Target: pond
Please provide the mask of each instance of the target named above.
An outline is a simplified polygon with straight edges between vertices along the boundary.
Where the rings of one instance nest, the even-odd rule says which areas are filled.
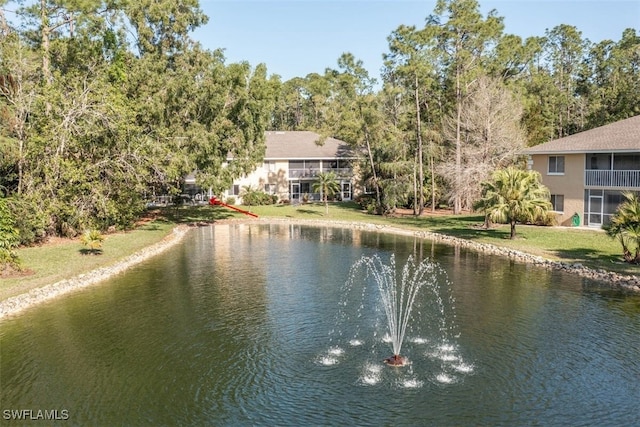
[[[371,231],[277,223],[273,224],[224,224],[193,229],[183,243],[103,284],[30,309],[19,316],[2,321],[0,333],[1,407],[4,425],[30,424],[35,417],[66,425],[213,425],[217,426],[280,425],[452,425],[632,425],[640,420],[640,297],[618,294],[586,279],[422,239]],[[375,255],[385,263],[394,258],[398,270],[410,259],[434,264],[440,272],[437,291],[420,290],[401,351],[412,363],[404,367],[390,367],[381,362],[393,352],[385,333],[377,294],[369,289],[366,276],[349,279],[358,260]]]

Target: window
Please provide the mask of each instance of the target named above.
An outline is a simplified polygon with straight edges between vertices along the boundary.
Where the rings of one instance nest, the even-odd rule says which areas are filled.
[[[303,161],[295,160],[289,160],[289,178],[307,177],[306,178],[317,176],[320,171],[320,161],[316,160],[301,160]]]
[[[265,193],[270,194],[275,194],[276,186],[275,184],[266,184],[265,183],[264,188]]]
[[[552,194],[551,197],[552,210],[558,212],[563,212],[564,210],[564,196],[562,195],[556,195]]]
[[[611,155],[604,153],[587,153],[586,156],[587,160],[585,170],[611,170]]]
[[[301,182],[300,185],[300,189],[301,193],[311,193],[312,191],[311,184],[308,182]]]
[[[294,160],[290,160],[289,163],[289,168],[292,169],[304,169],[304,161]]]
[[[265,171],[270,172],[275,172],[276,170],[276,165],[275,161],[264,161],[263,167]]]
[[[228,195],[233,196],[238,196],[239,194],[239,185],[232,185],[228,191]]]
[[[640,155],[621,154],[617,154],[614,156],[613,169],[616,170],[640,170]]]
[[[548,173],[551,174],[564,174],[565,171],[564,156],[549,156]]]

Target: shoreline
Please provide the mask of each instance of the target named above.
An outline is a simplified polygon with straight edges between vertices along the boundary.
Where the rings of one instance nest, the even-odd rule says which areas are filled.
[[[625,275],[601,269],[597,270],[586,267],[581,264],[550,260],[543,257],[517,250],[486,243],[482,243],[428,231],[406,229],[393,226],[359,222],[319,220],[273,219],[269,219],[268,222],[283,222],[304,224],[308,225],[314,223],[318,226],[331,226],[412,236],[445,244],[466,248],[482,253],[499,256],[544,268],[562,271],[605,284],[613,290],[636,295],[640,295],[640,275]],[[257,222],[261,220],[242,220],[242,222]]]
[[[82,274],[47,285],[33,289],[28,292],[14,296],[0,302],[0,320],[20,313],[32,307],[104,281],[127,270],[133,266],[157,255],[182,241],[192,226],[205,225],[213,226],[227,224],[258,223],[282,223],[308,225],[322,227],[327,226],[410,236],[445,244],[467,248],[478,252],[505,257],[516,261],[535,265],[544,268],[564,271],[581,277],[608,284],[613,290],[640,295],[640,276],[629,276],[603,270],[594,270],[580,264],[549,260],[539,256],[516,250],[485,243],[480,243],[428,231],[406,229],[393,226],[368,223],[331,220],[311,220],[267,218],[263,219],[242,219],[220,220],[210,224],[177,225],[171,233],[155,244],[140,250],[111,265],[95,269]]]
[[[177,225],[170,233],[157,243],[142,249],[110,265],[98,268],[79,275],[50,284],[32,289],[27,292],[0,301],[0,321],[5,318],[17,315],[32,307],[99,283],[111,278],[127,270],[131,267],[155,256],[175,245],[183,240],[190,228],[185,225]]]

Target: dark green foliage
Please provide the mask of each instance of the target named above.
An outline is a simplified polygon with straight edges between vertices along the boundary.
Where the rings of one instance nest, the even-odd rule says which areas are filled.
[[[319,173],[317,177],[317,181],[314,182],[312,186],[314,192],[318,192],[322,194],[322,196],[325,206],[325,211],[328,215],[328,200],[340,191],[340,185],[334,172],[328,172],[326,173]]]
[[[16,252],[15,251],[20,242],[19,232],[15,225],[15,221],[5,198],[0,198],[0,273],[8,269],[13,270],[21,270],[20,261]]]
[[[277,196],[275,197],[264,192],[251,186],[244,186],[241,193],[242,201],[242,205],[253,206],[268,205],[273,204],[277,202]]]
[[[43,242],[47,238],[48,224],[48,215],[43,205],[40,201],[23,196],[23,197],[15,196],[6,200],[14,220],[14,225],[19,231],[19,240],[21,245],[30,245]]]
[[[603,227],[609,236],[619,241],[622,247],[625,262],[633,264],[640,264],[640,194],[633,192],[624,193],[625,200],[617,209],[609,224]]]
[[[264,155],[264,135],[273,106],[274,81],[268,80],[265,65],[252,68],[248,63],[226,64],[220,51],[204,51],[189,38],[189,32],[208,20],[200,11],[198,1],[145,0],[134,2],[115,0],[105,3],[79,0],[55,2],[49,0],[30,4],[19,12],[16,19],[34,23],[23,31],[0,37],[0,190],[10,196],[22,244],[36,242],[48,235],[76,236],[86,229],[106,230],[131,228],[145,209],[144,195],[160,191],[164,194],[178,194],[184,176],[196,170],[199,183],[218,192],[230,185],[233,179],[252,170]],[[228,155],[234,156],[227,167],[223,167]],[[129,45],[130,40],[137,40],[135,48]]]
[[[539,172],[518,169],[514,167],[496,170],[491,179],[482,183],[482,198],[475,204],[474,208],[483,213],[494,222],[511,224],[510,238],[514,239],[516,235],[516,222],[533,223],[547,220],[551,205],[549,201],[549,191],[540,181]]]

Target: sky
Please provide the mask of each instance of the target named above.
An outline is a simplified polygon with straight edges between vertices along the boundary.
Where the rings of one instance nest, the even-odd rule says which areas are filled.
[[[372,78],[379,79],[383,63],[382,55],[388,51],[387,37],[401,25],[413,25],[422,29],[427,16],[433,14],[436,0],[340,0],[200,0],[201,8],[210,21],[191,35],[209,50],[223,48],[227,63],[247,61],[254,67],[260,63],[266,64],[269,75],[278,74],[285,81],[295,77],[304,77],[311,73],[323,74],[326,68],[337,68],[337,60],[345,52],[352,53],[357,60],[361,60]],[[584,37],[595,43],[607,39],[619,41],[625,28],[634,28],[640,35],[640,0],[479,0],[481,11],[484,17],[494,8],[504,19],[505,33],[520,35],[523,39],[532,36],[545,36],[545,31],[562,24],[574,25]]]

